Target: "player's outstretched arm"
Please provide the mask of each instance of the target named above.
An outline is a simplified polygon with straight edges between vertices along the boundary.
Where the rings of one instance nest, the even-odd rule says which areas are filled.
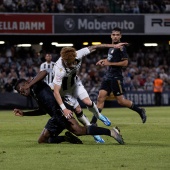
[[[36,77],[29,82],[29,87],[30,87],[39,81],[45,78],[48,73],[46,70],[42,70],[44,71],[40,71],[36,76]]]
[[[39,116],[47,114],[45,113],[47,112],[43,112],[45,111],[41,109],[40,108],[35,110],[24,112],[22,110],[15,108],[13,111],[16,117],[17,116]]]
[[[22,86],[21,90],[25,90],[28,89],[33,85],[39,81],[45,78],[48,73],[46,70],[42,70],[44,71],[41,71],[37,74],[35,78],[34,78],[28,83],[24,85],[26,86]]]
[[[95,51],[96,49],[103,48],[121,48],[125,45],[128,45],[128,43],[126,42],[122,43],[114,44],[102,44],[91,46],[88,47],[88,48],[90,51],[91,52]]]
[[[96,64],[96,65],[105,66],[117,66],[126,67],[128,64],[128,60],[124,60],[119,62],[111,62],[106,59],[103,59],[99,60]]]

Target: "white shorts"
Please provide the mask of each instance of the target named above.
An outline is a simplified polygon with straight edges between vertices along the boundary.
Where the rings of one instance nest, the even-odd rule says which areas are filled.
[[[79,83],[77,84],[76,85],[74,91],[73,97],[74,96],[76,98],[80,98],[78,99],[82,100],[86,98],[89,97],[89,96],[86,90],[82,84],[83,83]]]
[[[80,81],[76,83],[73,87],[68,90],[64,91],[60,91],[60,94],[62,97],[71,95],[72,96],[77,99],[78,97],[81,101],[82,100],[85,98],[89,97],[89,96],[86,90],[81,82],[82,81]]]
[[[78,100],[77,102],[78,97],[81,101],[82,100],[88,97],[89,97],[89,96],[86,90],[82,84],[78,84],[72,92],[72,94],[70,93],[69,95],[68,92],[65,96],[64,94],[64,101],[70,105],[73,106],[74,110],[79,104]]]
[[[79,104],[76,98],[70,95],[65,95],[63,99],[64,101],[65,102],[74,108],[75,109],[78,105],[79,107]]]

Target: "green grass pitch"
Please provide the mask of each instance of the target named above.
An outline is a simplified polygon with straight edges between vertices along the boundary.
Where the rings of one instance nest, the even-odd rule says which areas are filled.
[[[140,117],[136,113],[129,109],[125,108],[120,108],[104,109],[103,114],[110,118],[112,123],[111,127],[107,127],[110,129],[116,125],[120,128],[122,134],[125,141],[125,145],[119,145],[113,138],[106,136],[102,136],[105,141],[105,144],[96,144],[92,136],[82,136],[79,138],[83,141],[83,145],[79,145],[67,143],[57,144],[38,144],[37,140],[49,117],[48,115],[36,117],[17,117],[13,115],[13,111],[0,111],[0,169],[5,170],[81,170],[170,170],[170,107],[147,107],[146,109],[148,118],[146,123],[142,124]],[[84,113],[91,119],[92,114],[84,108]],[[103,122],[98,121],[98,126],[106,127],[101,123]]]

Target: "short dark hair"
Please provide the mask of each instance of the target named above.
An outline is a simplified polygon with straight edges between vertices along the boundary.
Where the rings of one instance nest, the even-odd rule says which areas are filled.
[[[122,32],[121,28],[117,27],[116,27],[111,31],[119,31],[121,33]]]
[[[26,81],[25,79],[19,79],[16,83],[14,87],[14,89],[18,91],[17,88],[18,85],[23,82],[27,82]]]

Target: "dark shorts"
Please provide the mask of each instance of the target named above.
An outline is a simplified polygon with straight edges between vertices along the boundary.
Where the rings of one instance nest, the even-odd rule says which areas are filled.
[[[50,118],[45,126],[45,127],[49,132],[51,136],[55,136],[53,135],[58,136],[66,127],[64,120],[66,118],[62,117],[60,119],[60,123],[58,119],[51,117],[53,118]]]
[[[65,129],[71,130],[73,125],[76,122],[68,121],[63,115],[62,117],[61,113],[59,114],[54,116],[48,120],[47,124],[45,126],[45,130],[46,128],[49,132],[51,137],[52,136],[57,136]],[[65,103],[66,107],[71,110],[73,109],[73,107],[68,105],[68,104]],[[58,111],[59,113],[59,110]]]
[[[112,91],[114,95],[114,96],[118,96],[123,95],[125,91],[123,85],[123,79],[117,79],[113,78],[112,80],[103,80],[101,85],[100,90],[104,90],[108,92],[108,97]]]
[[[74,117],[68,120],[63,116],[61,121],[59,125],[58,123],[59,122],[54,119],[55,118],[50,118],[47,123],[45,127],[45,130],[46,128],[49,132],[51,137],[52,136],[57,136],[65,129],[67,129],[73,133],[75,133],[73,132],[77,130],[75,128],[80,125],[78,124],[77,120]]]

